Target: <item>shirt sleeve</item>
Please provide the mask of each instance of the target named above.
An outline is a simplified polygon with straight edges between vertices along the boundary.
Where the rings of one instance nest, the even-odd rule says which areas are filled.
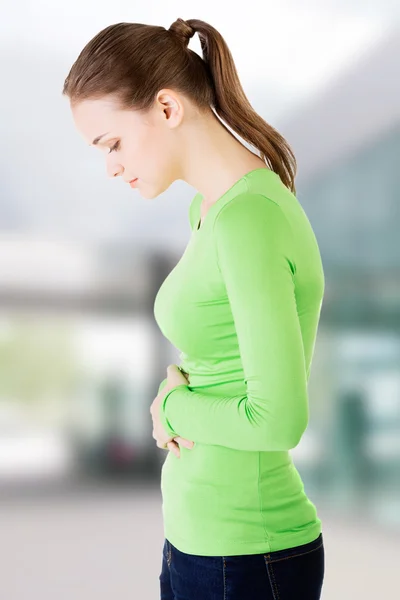
[[[295,296],[295,279],[296,267],[293,254],[293,239],[291,227],[279,205],[262,194],[244,193],[232,199],[222,207],[215,220],[213,233],[218,265],[228,298],[237,335],[247,394],[214,398],[194,391],[187,385],[177,386],[168,392],[160,405],[160,416],[167,430],[194,442],[252,451],[279,451],[292,449],[298,444],[308,424],[308,405],[307,376],[303,343]]]

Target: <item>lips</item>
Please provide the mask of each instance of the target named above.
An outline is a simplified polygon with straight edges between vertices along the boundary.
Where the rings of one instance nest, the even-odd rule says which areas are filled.
[[[139,178],[134,178],[136,179],[131,180],[129,183],[131,187],[134,187],[138,179]]]

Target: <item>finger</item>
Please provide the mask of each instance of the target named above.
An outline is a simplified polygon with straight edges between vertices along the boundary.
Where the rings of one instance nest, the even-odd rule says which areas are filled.
[[[171,441],[167,443],[168,448],[179,458],[180,458],[180,449],[174,441]]]
[[[191,441],[186,439],[179,436],[178,436],[173,439],[177,441],[177,443],[178,443],[189,449],[192,449],[194,445],[194,442]]]

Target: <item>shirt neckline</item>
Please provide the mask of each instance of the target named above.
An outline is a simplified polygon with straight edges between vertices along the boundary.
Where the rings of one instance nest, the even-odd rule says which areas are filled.
[[[201,200],[199,204],[199,216],[196,221],[196,225],[193,233],[198,234],[204,227],[205,222],[210,213],[219,202],[224,198],[240,183],[250,175],[256,172],[261,171],[267,171],[273,173],[277,175],[273,170],[267,167],[260,167],[253,169],[248,172],[240,178],[229,188],[211,205],[206,214],[201,224],[201,217],[200,210],[203,197],[200,193]]]

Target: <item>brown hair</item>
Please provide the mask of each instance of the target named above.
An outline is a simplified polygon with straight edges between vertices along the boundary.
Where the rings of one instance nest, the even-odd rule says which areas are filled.
[[[110,94],[116,97],[122,109],[133,109],[145,112],[150,109],[159,90],[165,87],[181,92],[193,102],[200,112],[212,108],[223,121],[244,140],[257,149],[261,157],[280,177],[285,186],[296,194],[294,182],[297,168],[295,157],[289,145],[282,135],[262,118],[252,107],[242,88],[231,53],[221,34],[208,23],[197,19],[184,20],[179,18],[167,29],[161,26],[133,23],[119,23],[108,26],[92,38],[82,50],[65,80],[62,94],[69,96],[72,104],[85,99],[95,99]],[[203,58],[187,47],[189,40],[197,32],[199,36]]]

